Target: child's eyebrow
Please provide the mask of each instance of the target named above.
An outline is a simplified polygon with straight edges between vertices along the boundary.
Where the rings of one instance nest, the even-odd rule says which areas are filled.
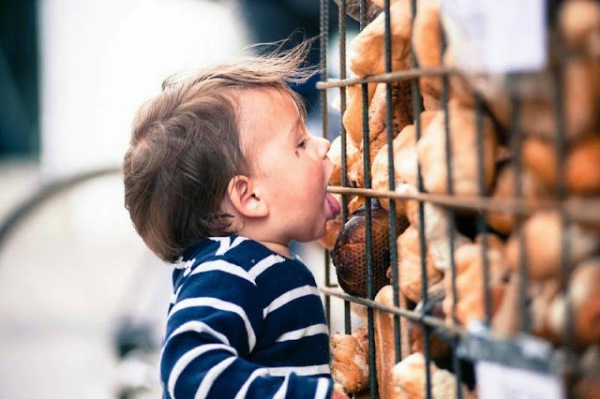
[[[293,125],[288,134],[288,136],[293,136],[298,130],[300,128],[303,126],[303,122],[302,118],[299,117]]]

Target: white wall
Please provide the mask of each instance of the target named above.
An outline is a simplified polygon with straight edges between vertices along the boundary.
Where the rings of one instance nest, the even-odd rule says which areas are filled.
[[[217,2],[194,0],[44,0],[40,4],[41,82],[42,113],[41,117],[42,147],[41,165],[44,176],[49,177],[69,175],[78,171],[106,165],[119,165],[128,144],[131,122],[136,109],[145,99],[158,92],[163,79],[177,70],[199,66],[231,57],[244,45],[239,21],[229,1]]]

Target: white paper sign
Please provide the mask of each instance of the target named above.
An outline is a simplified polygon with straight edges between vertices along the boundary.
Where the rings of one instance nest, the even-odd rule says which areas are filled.
[[[457,66],[468,71],[481,71],[494,73],[522,72],[539,70],[545,66],[547,55],[547,40],[545,19],[546,11],[546,0],[440,0],[443,24],[456,59]]]
[[[485,361],[479,361],[476,366],[476,374],[479,399],[563,399],[566,397],[562,382],[557,376],[533,372],[528,370],[519,369]]]

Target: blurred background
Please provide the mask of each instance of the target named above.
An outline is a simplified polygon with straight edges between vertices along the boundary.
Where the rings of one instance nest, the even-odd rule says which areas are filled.
[[[215,0],[0,0],[0,326],[0,398],[127,398],[160,396],[156,363],[170,288],[170,269],[150,254],[134,231],[123,203],[120,163],[128,145],[130,128],[136,109],[147,98],[159,92],[162,79],[175,72],[214,63],[237,56],[248,44],[283,39],[297,28],[308,37],[319,34],[319,1]],[[312,134],[322,134],[318,94],[313,85],[318,78],[297,89],[307,100]],[[300,250],[318,275],[323,258],[323,252],[310,244]],[[337,65],[335,37],[331,38],[329,66]],[[337,7],[332,3],[330,26],[337,27]],[[317,63],[319,51],[315,49],[311,62]],[[332,118],[333,130],[340,120]]]

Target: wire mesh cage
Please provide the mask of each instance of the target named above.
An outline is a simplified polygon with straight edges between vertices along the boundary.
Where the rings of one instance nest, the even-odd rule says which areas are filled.
[[[600,3],[584,0],[539,2],[544,39],[544,63],[534,71],[499,73],[464,70],[456,58],[460,46],[447,19],[459,2],[427,0],[336,0],[334,4],[321,0],[321,88],[324,134],[329,137],[329,92],[339,92],[340,132],[329,152],[337,167],[329,191],[341,196],[342,212],[338,220],[328,222],[328,233],[321,243],[326,247],[324,292],[329,321],[336,312],[344,313],[344,331],[332,335],[332,375],[344,392],[360,397],[382,398],[557,397],[600,397],[600,112]],[[339,35],[339,79],[328,78],[328,44],[330,30]],[[358,19],[361,30],[348,46],[346,25],[349,18]],[[339,12],[339,27],[328,27],[329,12]]]

